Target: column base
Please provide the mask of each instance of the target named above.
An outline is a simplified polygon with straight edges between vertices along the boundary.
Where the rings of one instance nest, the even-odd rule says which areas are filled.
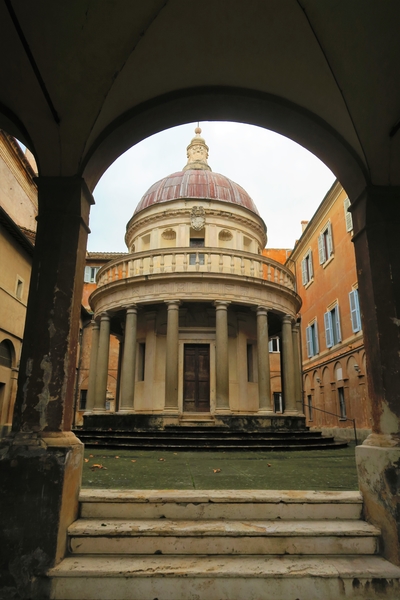
[[[283,416],[297,416],[295,417],[301,416],[305,416],[300,414],[298,410],[294,409],[288,409],[290,410],[286,410],[283,412]]]
[[[231,414],[231,412],[230,407],[219,407],[215,409],[214,413],[217,414]]]
[[[179,410],[178,407],[169,407],[165,406],[163,410],[163,414],[173,415],[177,415],[179,414]]]
[[[273,416],[277,414],[270,408],[260,408],[257,412],[258,416],[259,415]]]
[[[365,515],[368,521],[379,527],[382,531],[383,545],[382,553],[385,558],[396,565],[400,565],[400,530],[398,525],[399,515],[400,475],[400,454],[399,439],[394,436],[371,434],[362,445],[356,447],[356,459],[360,491],[363,495]]]
[[[12,433],[1,441],[2,457],[0,464],[0,503],[2,507],[0,514],[0,529],[2,533],[2,543],[0,549],[0,597],[30,598],[34,600],[47,600],[50,596],[49,582],[42,575],[64,557],[67,546],[67,528],[78,517],[78,503],[82,472],[84,446],[72,432],[46,433]]]
[[[127,408],[121,408],[123,409],[119,409],[116,413],[113,414],[134,414],[136,412],[132,407],[131,409]]]

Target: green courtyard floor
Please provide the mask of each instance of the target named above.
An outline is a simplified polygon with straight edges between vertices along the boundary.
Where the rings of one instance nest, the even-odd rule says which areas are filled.
[[[131,450],[86,449],[83,473],[83,487],[98,488],[143,489],[261,489],[324,490],[358,490],[354,445],[350,445],[346,448],[327,450],[279,452],[230,452],[216,451],[212,452]]]

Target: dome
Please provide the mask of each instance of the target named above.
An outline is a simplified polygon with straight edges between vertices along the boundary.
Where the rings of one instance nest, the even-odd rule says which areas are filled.
[[[151,206],[177,199],[183,198],[205,200],[216,200],[241,206],[259,215],[258,211],[252,199],[242,187],[223,175],[204,169],[190,169],[190,168],[172,174],[153,184],[143,196],[136,209],[134,215]]]

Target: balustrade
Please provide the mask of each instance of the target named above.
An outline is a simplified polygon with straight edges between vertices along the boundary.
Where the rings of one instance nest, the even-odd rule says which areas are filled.
[[[97,276],[97,283],[98,287],[117,281],[133,277],[161,273],[204,272],[246,276],[258,279],[262,279],[295,291],[295,278],[293,273],[285,266],[264,256],[241,251],[233,251],[229,249],[213,248],[201,248],[201,251],[192,251],[187,248],[165,248],[136,253],[114,261],[102,267]]]

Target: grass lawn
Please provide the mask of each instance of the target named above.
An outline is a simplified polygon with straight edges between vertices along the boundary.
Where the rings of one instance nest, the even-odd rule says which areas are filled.
[[[85,461],[83,471],[83,487],[127,489],[254,489],[329,490],[358,490],[354,443],[346,448],[310,451],[270,452],[233,452],[215,451],[209,452],[150,450],[85,449]]]

